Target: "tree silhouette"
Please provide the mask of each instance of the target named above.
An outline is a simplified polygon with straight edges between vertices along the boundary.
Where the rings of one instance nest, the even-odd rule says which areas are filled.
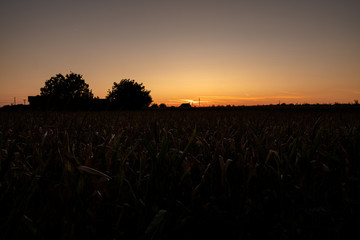
[[[88,85],[82,77],[82,75],[71,72],[71,73],[64,76],[60,73],[46,81],[44,87],[40,89],[41,93],[42,101],[46,101],[48,107],[54,108],[75,109],[80,109],[88,107],[90,104],[90,102],[93,98],[93,94]]]
[[[150,91],[145,90],[145,88],[142,83],[139,84],[133,80],[127,79],[123,79],[118,83],[114,82],[112,89],[108,91],[107,98],[113,106],[120,109],[129,110],[136,110],[145,108],[149,106],[152,102],[152,98],[150,95]]]
[[[89,100],[93,98],[93,94],[91,90],[89,90],[89,85],[85,83],[85,81],[80,74],[72,73],[64,75],[58,73],[55,77],[51,77],[51,78],[45,82],[45,86],[41,90],[41,96],[46,96],[54,98],[60,100]]]

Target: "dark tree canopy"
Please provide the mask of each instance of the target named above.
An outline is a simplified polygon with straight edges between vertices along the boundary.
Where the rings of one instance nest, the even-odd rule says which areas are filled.
[[[89,89],[89,85],[85,83],[85,81],[80,74],[72,73],[64,75],[58,74],[45,82],[45,86],[41,90],[41,96],[45,96],[50,97],[57,100],[64,100],[68,101],[79,100],[89,100],[93,98],[93,92]]]
[[[150,91],[145,90],[145,88],[142,83],[139,84],[133,80],[127,79],[123,79],[118,83],[114,82],[112,89],[108,91],[107,99],[109,100],[112,105],[120,109],[134,110],[141,109],[148,107],[152,103],[152,98],[150,95]]]

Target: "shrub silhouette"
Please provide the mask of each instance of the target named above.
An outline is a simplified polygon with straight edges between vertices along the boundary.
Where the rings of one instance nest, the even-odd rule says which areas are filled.
[[[149,106],[152,102],[152,98],[150,95],[150,91],[145,90],[145,88],[142,83],[138,84],[135,80],[126,79],[122,79],[119,83],[114,82],[112,89],[108,91],[107,99],[108,99],[112,107],[117,109],[128,110],[137,110],[145,108]]]

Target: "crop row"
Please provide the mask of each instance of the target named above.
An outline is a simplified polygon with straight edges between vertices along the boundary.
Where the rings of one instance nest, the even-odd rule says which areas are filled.
[[[231,239],[255,239],[265,236],[269,238],[284,239],[302,238],[313,239],[328,237],[334,239],[350,235],[360,223],[360,114],[356,112],[321,112],[241,110],[233,111],[178,111],[111,112],[90,113],[58,112],[1,112],[0,117],[0,145],[1,151],[0,174],[0,238],[73,239],[85,238],[110,239],[193,239],[216,236]]]

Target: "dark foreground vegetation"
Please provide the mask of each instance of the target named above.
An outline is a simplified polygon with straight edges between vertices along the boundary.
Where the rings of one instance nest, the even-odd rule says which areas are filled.
[[[345,239],[358,235],[360,221],[360,112],[356,109],[330,110],[302,109],[258,109],[170,111],[116,112],[31,112],[26,111],[0,112],[0,239],[202,239],[218,237],[225,239]]]

